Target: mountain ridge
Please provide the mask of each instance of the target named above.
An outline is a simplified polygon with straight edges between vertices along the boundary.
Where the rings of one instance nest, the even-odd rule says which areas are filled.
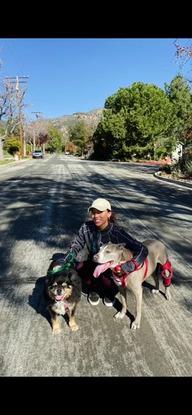
[[[70,115],[64,115],[59,117],[49,118],[45,119],[48,121],[49,119],[56,128],[68,127],[73,125],[78,121],[83,121],[90,126],[94,128],[96,128],[101,118],[103,112],[103,108],[98,108],[100,109],[94,109],[87,112],[76,112]]]

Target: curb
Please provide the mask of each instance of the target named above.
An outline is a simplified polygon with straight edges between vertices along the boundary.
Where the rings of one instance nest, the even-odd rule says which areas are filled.
[[[183,187],[185,187],[191,190],[192,188],[192,184],[176,180],[170,179],[163,177],[161,177],[159,172],[155,172],[157,173],[154,173],[154,177],[155,177],[159,180],[165,181],[165,182],[177,185]]]

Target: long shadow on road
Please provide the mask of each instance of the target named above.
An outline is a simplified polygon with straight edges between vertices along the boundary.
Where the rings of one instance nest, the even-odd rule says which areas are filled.
[[[149,182],[143,178],[139,178],[132,180],[111,179],[102,174],[93,173],[82,177],[77,175],[73,178],[66,181],[55,179],[53,175],[48,178],[37,176],[17,177],[0,183],[1,205],[1,212],[4,212],[6,227],[1,232],[1,237],[3,242],[0,254],[1,272],[1,279],[5,280],[12,277],[15,281],[22,281],[22,263],[20,270],[12,261],[12,252],[14,245],[20,242],[34,242],[37,248],[43,243],[45,249],[50,248],[56,252],[66,250],[75,234],[87,217],[87,208],[95,197],[106,197],[112,201],[115,213],[127,216],[130,212],[118,205],[128,200],[130,211],[134,211],[134,215],[142,221],[150,216],[157,217],[169,217],[176,212],[184,213],[189,224],[191,223],[191,216],[189,194],[187,188],[180,194],[177,190],[166,186],[161,188],[161,201],[159,195],[156,184]],[[187,260],[191,261],[191,247],[185,242],[173,241],[173,245]],[[38,280],[38,276],[34,272],[29,264],[25,268],[25,273],[34,281]],[[139,191],[153,197],[153,206],[149,207],[146,203],[145,197],[138,198]],[[184,196],[188,202],[188,206],[183,206]],[[113,192],[117,187],[118,193]]]

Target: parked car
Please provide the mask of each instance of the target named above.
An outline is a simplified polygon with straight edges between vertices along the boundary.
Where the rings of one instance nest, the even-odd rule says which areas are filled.
[[[42,150],[36,150],[32,152],[32,158],[39,159],[41,158],[42,160],[44,156]]]

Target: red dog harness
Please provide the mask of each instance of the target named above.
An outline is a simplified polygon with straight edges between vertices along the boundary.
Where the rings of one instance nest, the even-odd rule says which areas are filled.
[[[129,275],[133,272],[140,269],[145,265],[145,270],[143,278],[144,280],[146,276],[148,269],[148,259],[147,257],[143,263],[144,264],[139,265],[135,262],[136,267],[135,270],[128,273],[123,272],[120,264],[113,268],[112,272],[114,281],[116,284],[120,286],[121,285],[124,289],[126,286],[126,280]]]
[[[161,265],[162,264],[158,264],[158,271],[159,275],[163,278],[163,283],[165,287],[166,287],[170,286],[172,277],[173,277],[173,268],[171,262],[167,260],[165,264]],[[169,273],[168,277],[166,271],[170,272]]]
[[[148,269],[148,258],[146,258],[144,262],[141,266],[135,263],[137,265],[136,266],[135,270],[129,273],[127,273],[123,272],[120,264],[119,264],[112,270],[114,282],[118,285],[121,285],[124,289],[126,285],[126,280],[129,275],[133,272],[140,269],[145,265],[145,270],[143,278],[144,280],[146,276]],[[163,283],[165,287],[167,287],[171,285],[171,280],[173,276],[173,268],[171,263],[168,259],[165,264],[161,265],[162,264],[158,264],[158,271],[159,275],[163,278]]]

